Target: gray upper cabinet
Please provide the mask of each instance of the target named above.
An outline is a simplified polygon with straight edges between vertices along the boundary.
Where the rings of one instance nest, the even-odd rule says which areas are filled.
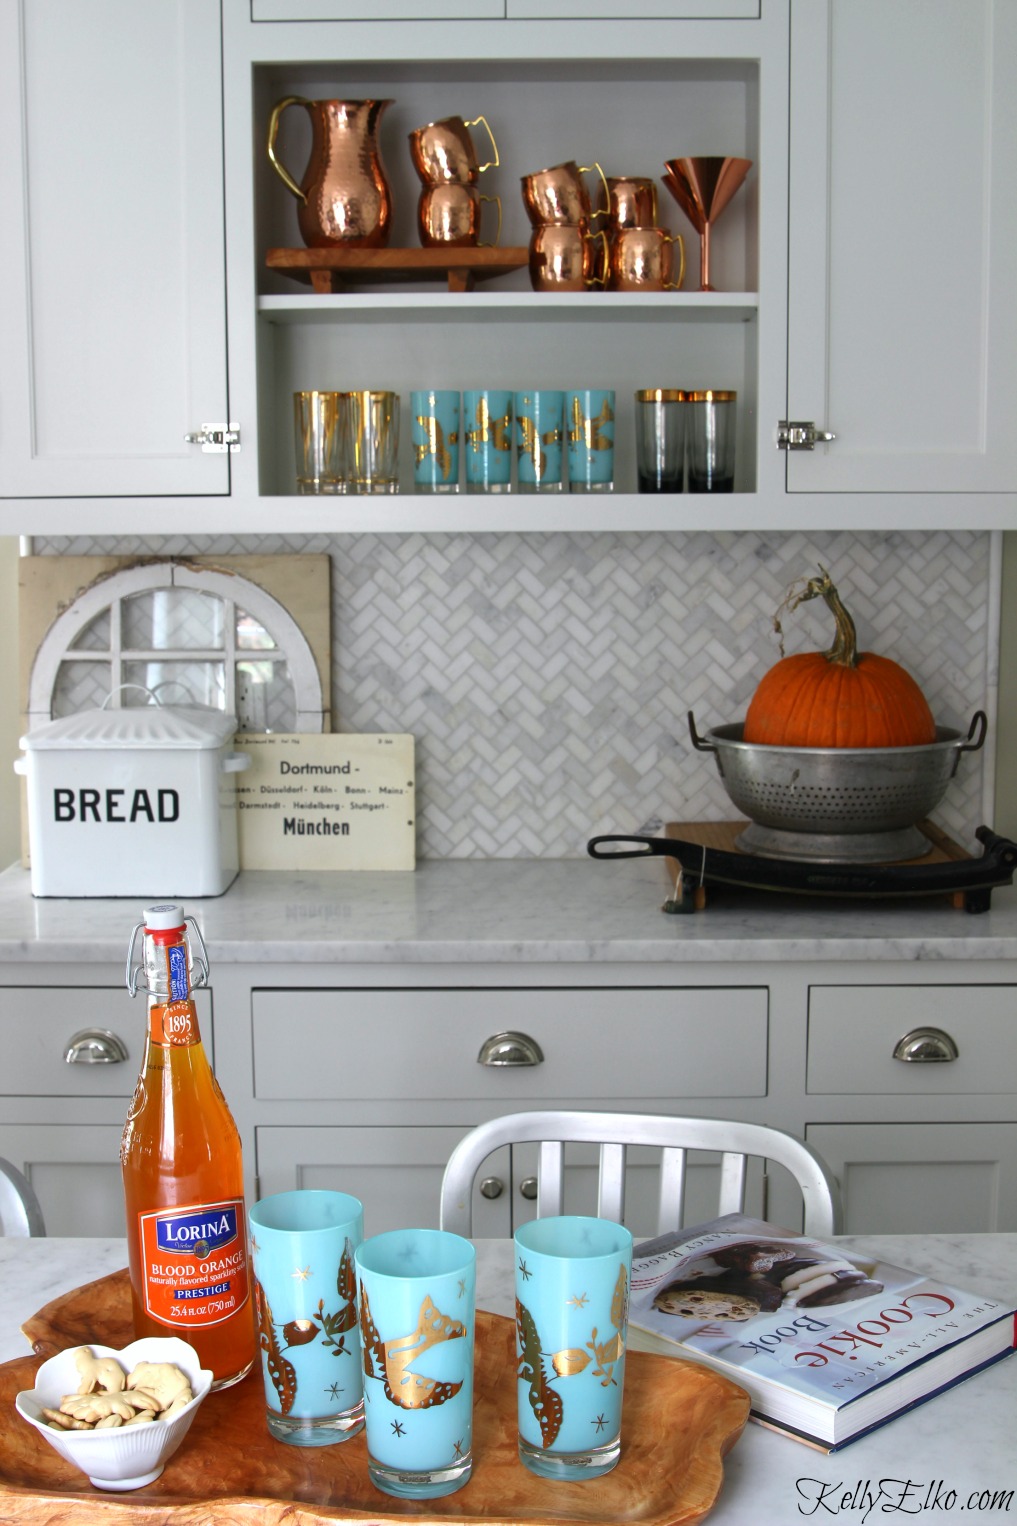
[[[0,0],[0,281],[0,531],[76,534],[88,498],[91,533],[135,532],[155,497],[180,533],[298,531],[683,531],[702,527],[699,495],[636,494],[633,391],[647,385],[729,387],[739,394],[735,492],[710,499],[712,530],[1012,528],[1017,522],[1017,284],[1009,277],[1017,235],[1017,97],[1003,75],[1017,48],[1015,0],[666,0],[177,0]],[[713,230],[714,292],[699,292],[699,238],[661,185],[660,219],[687,241],[688,271],[682,291],[534,293],[524,268],[467,292],[434,282],[316,292],[266,263],[269,249],[299,245],[294,199],[272,172],[264,147],[272,106],[286,96],[392,99],[380,135],[395,202],[392,247],[416,247],[419,186],[406,149],[409,129],[447,114],[484,114],[496,130],[502,160],[482,188],[502,198],[502,245],[525,246],[531,232],[518,189],[522,173],[567,159],[661,178],[664,160],[687,153],[750,157],[754,170]],[[401,444],[403,491],[384,500],[348,494],[340,507],[295,492],[291,394],[301,388],[471,386],[479,362],[490,387],[604,385],[616,389],[615,492],[604,495],[414,495],[409,430]],[[277,144],[299,179],[308,156],[306,120],[286,112]],[[837,436],[811,450],[778,450],[782,418]],[[239,451],[207,452],[184,436],[237,421]]]
[[[1012,274],[1017,232],[1017,100],[1009,79],[1017,52],[1017,7],[1009,0],[848,0],[792,0],[791,58],[788,415],[836,433],[836,442],[787,456],[790,492],[847,493],[1010,493],[1010,525],[1017,477],[1017,431],[1014,427],[1017,290]]]
[[[4,293],[0,334],[0,498],[228,493],[229,454],[204,452],[184,437],[205,424],[227,422],[220,12],[218,0],[166,0],[143,5],[127,0],[82,5],[79,0],[0,0],[0,205],[0,267]]]

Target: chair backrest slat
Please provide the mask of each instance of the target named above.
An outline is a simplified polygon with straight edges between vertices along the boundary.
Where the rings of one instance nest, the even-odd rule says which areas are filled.
[[[685,1148],[664,1147],[661,1156],[656,1234],[660,1235],[682,1224],[684,1219],[686,1172],[686,1152]]]
[[[720,1214],[743,1211],[745,1201],[747,1159],[745,1155],[725,1151],[722,1156],[719,1207]]]
[[[559,1215],[563,1212],[564,1189],[564,1144],[558,1141],[541,1141],[538,1162],[538,1217]]]
[[[597,1216],[622,1222],[624,1214],[626,1146],[619,1143],[603,1143],[600,1149],[600,1168]]]

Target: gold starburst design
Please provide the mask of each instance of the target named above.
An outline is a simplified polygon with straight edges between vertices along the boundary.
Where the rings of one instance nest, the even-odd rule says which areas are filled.
[[[578,1310],[585,1308],[589,1301],[589,1296],[585,1293],[574,1295],[567,1302],[567,1307],[573,1307]]]
[[[394,1435],[401,1437],[406,1433],[402,1424],[398,1419],[391,1422],[391,1427]]]
[[[466,1279],[459,1279],[458,1286],[458,1297],[462,1299],[465,1295]]]
[[[606,1428],[607,1422],[605,1417],[602,1414],[597,1416],[595,1420],[591,1421],[594,1426],[595,1430],[599,1432]]]
[[[294,1280],[307,1281],[311,1275],[311,1270],[309,1264],[305,1269],[296,1268],[291,1275]]]
[[[530,1280],[532,1273],[528,1268],[525,1261],[521,1257],[518,1269],[522,1278],[526,1281]]]

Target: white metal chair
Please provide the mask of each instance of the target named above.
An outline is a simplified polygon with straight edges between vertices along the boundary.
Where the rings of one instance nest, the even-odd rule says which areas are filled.
[[[26,1177],[10,1162],[0,1156],[0,1234],[7,1237],[41,1237],[46,1235],[44,1217],[37,1195]]]
[[[839,1186],[821,1157],[806,1143],[783,1131],[752,1123],[695,1117],[550,1110],[514,1113],[477,1126],[452,1150],[441,1187],[440,1222],[443,1228],[469,1237],[472,1231],[472,1189],[479,1167],[492,1152],[506,1145],[538,1141],[537,1217],[562,1213],[565,1142],[586,1142],[600,1145],[597,1215],[622,1222],[624,1215],[626,1147],[641,1145],[661,1148],[657,1235],[677,1229],[683,1225],[687,1152],[691,1150],[718,1152],[722,1155],[718,1215],[744,1210],[748,1156],[757,1156],[780,1164],[797,1180],[803,1197],[805,1233],[821,1239],[839,1231],[841,1221]]]

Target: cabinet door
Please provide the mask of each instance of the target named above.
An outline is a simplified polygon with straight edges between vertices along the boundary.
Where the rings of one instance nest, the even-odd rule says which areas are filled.
[[[227,493],[230,456],[204,452],[183,438],[201,425],[227,422],[220,17],[218,0],[109,0],[83,6],[78,0],[0,0],[0,205],[0,272],[4,293],[0,323],[0,497]]]
[[[790,491],[1004,492],[1017,488],[1017,384],[1013,360],[1017,344],[1017,289],[1011,275],[1017,228],[1017,104],[1009,76],[1017,48],[1017,9],[1010,0],[922,0],[795,0],[792,12],[790,177],[788,419],[809,420],[837,435],[834,443],[787,454],[787,486]]]
[[[47,1233],[54,1236],[123,1238],[125,1231],[124,1204],[119,1153],[123,1124],[64,1124],[55,1122],[50,1124],[0,1124],[0,1154],[15,1163],[32,1184],[41,1204]]]
[[[365,1234],[370,1235],[409,1225],[438,1228],[441,1183],[448,1157],[473,1124],[456,1125],[424,1127],[264,1126],[256,1129],[257,1189],[259,1198],[275,1193],[303,1188],[347,1191],[360,1199],[365,1209]],[[475,1189],[473,1200],[473,1231],[476,1236],[496,1237],[510,1233],[511,1193],[505,1188],[511,1174],[507,1149],[490,1158]],[[481,1194],[480,1182],[488,1178],[499,1185],[496,1200]]]
[[[1017,1230],[1017,1123],[931,1123],[927,1124],[827,1124],[806,1126],[806,1140],[819,1150],[839,1180],[844,1200],[844,1233],[973,1233]]]

